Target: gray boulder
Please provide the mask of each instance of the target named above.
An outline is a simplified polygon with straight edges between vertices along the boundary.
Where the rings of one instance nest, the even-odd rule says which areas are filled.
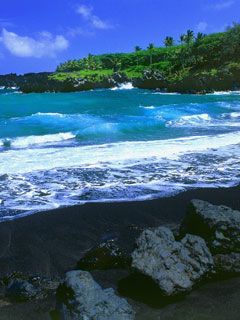
[[[219,206],[213,205],[207,202],[199,200],[192,200],[190,205],[186,216],[181,226],[181,233],[184,234],[189,233],[193,234],[198,235],[205,239],[210,249],[214,253],[221,253],[240,252],[240,212],[225,206]]]
[[[132,266],[142,273],[152,278],[159,286],[165,296],[170,296],[189,291],[195,283],[212,271],[213,265],[213,259],[211,254],[206,245],[205,241],[200,237],[192,235],[187,235],[180,241],[175,241],[174,235],[170,229],[164,227],[160,227],[154,230],[147,230],[142,233],[137,241],[137,248],[132,254]]]
[[[102,289],[94,280],[89,272],[79,270],[75,271],[67,272],[64,284],[59,289],[57,296],[61,306],[59,308],[61,319],[66,320],[134,320],[135,314],[132,308],[125,299],[119,297],[115,294],[113,289]]]

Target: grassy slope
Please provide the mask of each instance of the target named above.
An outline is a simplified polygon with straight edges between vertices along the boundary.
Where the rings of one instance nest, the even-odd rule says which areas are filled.
[[[96,56],[90,55],[85,58],[77,60],[71,60],[59,65],[55,73],[50,77],[56,80],[62,81],[71,78],[86,78],[93,81],[100,81],[104,78],[111,76],[116,70],[125,73],[129,79],[137,78],[141,78],[144,70],[157,70],[168,83],[179,83],[187,79],[196,78],[207,79],[211,82],[220,79],[234,78],[240,72],[240,25],[235,24],[232,28],[225,32],[212,34],[199,39],[192,39],[189,44],[178,45],[170,47],[161,47],[130,53],[121,53],[97,55]]]

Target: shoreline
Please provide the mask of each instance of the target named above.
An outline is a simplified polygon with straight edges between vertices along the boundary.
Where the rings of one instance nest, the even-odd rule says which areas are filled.
[[[146,78],[144,75],[138,78],[134,78],[128,77],[121,72],[116,72],[111,76],[107,76],[100,80],[92,80],[85,77],[73,79],[66,79],[61,81],[51,78],[54,74],[53,72],[39,72],[41,73],[20,74],[22,75],[10,74],[0,75],[0,87],[9,90],[10,87],[20,93],[66,93],[81,92],[102,89],[100,90],[109,89],[113,89],[129,83],[133,86],[133,88],[139,89],[154,90],[164,94],[188,94],[201,95],[214,94],[214,92],[235,92],[239,92],[239,86],[234,85],[234,81],[231,82],[219,80],[213,83],[197,84],[193,85],[191,80],[184,84],[180,83],[175,83],[171,84],[158,79],[158,76],[153,73]]]
[[[189,201],[195,198],[208,201],[217,205],[226,205],[234,209],[240,210],[240,186],[228,188],[212,188],[194,189],[183,192],[171,197],[150,200],[130,202],[91,203],[41,212],[12,220],[0,222],[0,278],[13,272],[23,272],[27,274],[48,277],[61,277],[65,272],[75,268],[77,263],[89,249],[109,239],[116,239],[124,250],[131,252],[136,238],[143,229],[162,225],[177,226],[185,214]]]

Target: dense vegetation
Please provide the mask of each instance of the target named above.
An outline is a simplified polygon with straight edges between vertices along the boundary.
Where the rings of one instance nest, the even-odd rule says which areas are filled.
[[[82,59],[68,61],[59,65],[55,73],[50,78],[62,81],[71,78],[83,78],[94,81],[100,81],[116,72],[120,72],[124,74],[131,80],[137,78],[141,78],[146,70],[158,73],[166,84],[171,85],[183,83],[191,80],[193,83],[197,81],[201,84],[214,82],[223,79],[227,81],[234,79],[238,80],[240,71],[240,24],[235,24],[224,32],[207,35],[200,33],[196,35],[190,30],[180,37],[179,44],[175,45],[176,41],[173,38],[168,36],[164,41],[164,47],[156,47],[151,43],[145,51],[136,45],[134,53],[121,53],[97,55],[90,54],[86,57]]]

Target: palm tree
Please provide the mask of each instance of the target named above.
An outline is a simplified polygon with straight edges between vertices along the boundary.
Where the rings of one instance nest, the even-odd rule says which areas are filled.
[[[153,43],[150,43],[147,48],[147,50],[151,50],[155,48],[153,47],[155,47]]]
[[[135,52],[138,52],[142,50],[140,46],[135,46]]]
[[[202,40],[206,35],[200,32],[199,31],[196,37],[196,42],[198,42]]]
[[[140,46],[135,46],[135,51],[136,55],[137,67],[139,64],[139,57],[138,53],[143,50],[142,49]]]
[[[188,45],[193,42],[194,38],[194,32],[191,30],[187,30],[187,32],[185,36],[185,41],[187,45],[188,43]]]
[[[181,36],[180,34],[180,40],[181,44],[185,43],[185,39],[186,35],[182,34]]]
[[[170,47],[174,45],[174,41],[173,37],[171,37],[167,36],[164,41],[164,43],[166,47]]]
[[[153,51],[155,47],[153,43],[150,43],[147,48],[147,49],[150,53],[150,64],[151,66],[153,62],[153,58],[152,51]]]

